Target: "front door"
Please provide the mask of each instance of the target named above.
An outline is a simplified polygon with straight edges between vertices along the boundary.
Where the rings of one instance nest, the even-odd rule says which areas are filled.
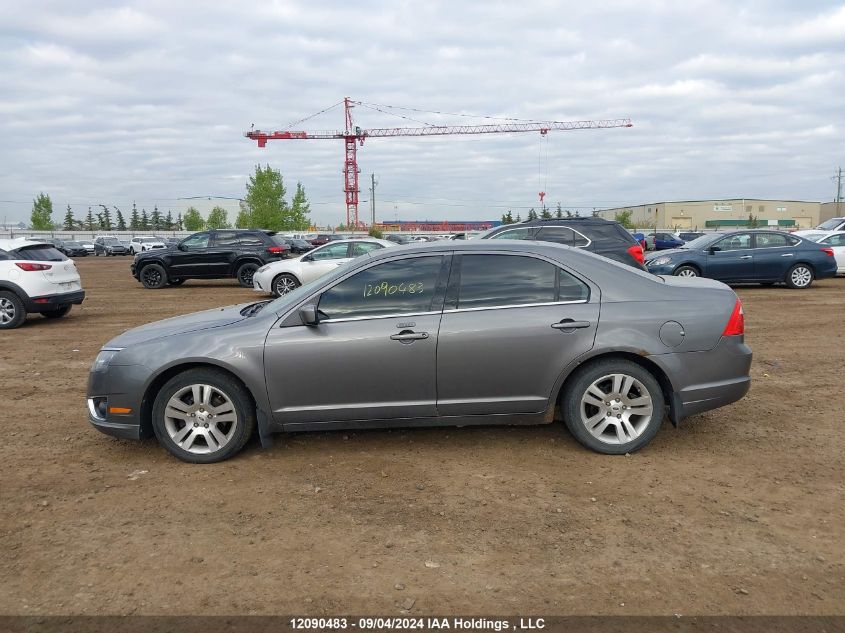
[[[208,275],[211,263],[209,251],[210,233],[204,232],[189,236],[179,244],[178,249],[171,254],[171,263],[169,267],[169,275],[174,278],[187,277],[200,277]]]
[[[349,254],[350,242],[342,242],[340,243],[329,243],[312,251],[303,257],[301,261],[301,280],[303,284],[307,283],[321,277],[337,267],[347,263],[351,258]]]
[[[493,254],[456,256],[440,330],[437,364],[438,413],[442,416],[459,415],[537,413],[546,410],[555,383],[563,369],[574,359],[592,348],[599,319],[599,292],[549,261],[532,256]]]
[[[313,299],[319,306],[320,322],[317,326],[294,325],[289,327],[274,326],[268,335],[265,346],[265,374],[274,420],[285,424],[429,417],[436,415],[436,366],[438,334],[450,258],[439,253],[427,256],[411,256],[375,264],[344,279]]]
[[[718,241],[711,246],[711,250],[706,257],[706,276],[715,279],[723,281],[737,281],[754,279],[754,262],[752,238],[750,233],[743,234],[732,234]]]

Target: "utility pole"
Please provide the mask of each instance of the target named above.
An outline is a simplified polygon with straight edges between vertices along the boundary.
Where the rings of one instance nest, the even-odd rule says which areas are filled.
[[[370,189],[371,211],[371,225],[375,225],[376,221],[375,206],[375,190],[378,183],[375,179],[374,173],[371,173],[371,185]]]
[[[841,217],[842,191],[842,179],[843,171],[841,167],[839,167],[837,174],[834,178],[837,182],[837,192],[835,200],[836,204],[836,217]]]

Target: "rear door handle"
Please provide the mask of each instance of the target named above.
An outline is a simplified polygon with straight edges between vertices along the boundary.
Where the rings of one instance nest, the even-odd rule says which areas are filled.
[[[551,326],[552,328],[566,331],[570,331],[576,329],[582,329],[591,327],[591,322],[587,321],[578,321],[571,319],[566,318],[557,323],[553,323]]]
[[[782,254],[781,257],[792,257],[795,255],[792,253],[785,253],[787,254]]]
[[[752,259],[753,256],[749,255],[745,255],[747,256],[742,256],[738,259],[746,260],[744,259]]]
[[[426,332],[418,332],[406,331],[398,334],[391,335],[390,338],[392,340],[399,341],[405,343],[409,343],[415,340],[423,340],[428,338],[430,335]]]

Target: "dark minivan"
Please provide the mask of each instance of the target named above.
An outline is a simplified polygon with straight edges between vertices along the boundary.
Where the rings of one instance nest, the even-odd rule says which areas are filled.
[[[584,249],[644,271],[644,255],[642,247],[634,237],[617,222],[595,217],[577,217],[546,220],[535,220],[500,226],[480,235],[479,239],[509,239],[547,241]]]

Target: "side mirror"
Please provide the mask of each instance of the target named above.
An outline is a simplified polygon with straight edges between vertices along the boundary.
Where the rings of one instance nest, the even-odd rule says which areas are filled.
[[[709,249],[709,253],[712,254],[713,254],[722,250],[720,247],[716,246],[711,246]]]
[[[308,262],[313,261],[313,257],[309,254],[306,254],[301,257],[300,261],[304,261]]]
[[[180,242],[177,246],[178,250],[182,251],[186,251],[187,249],[188,248],[181,243]]]
[[[299,315],[303,324],[309,326],[315,326],[319,324],[318,310],[316,305],[312,304],[303,306],[299,310]]]

